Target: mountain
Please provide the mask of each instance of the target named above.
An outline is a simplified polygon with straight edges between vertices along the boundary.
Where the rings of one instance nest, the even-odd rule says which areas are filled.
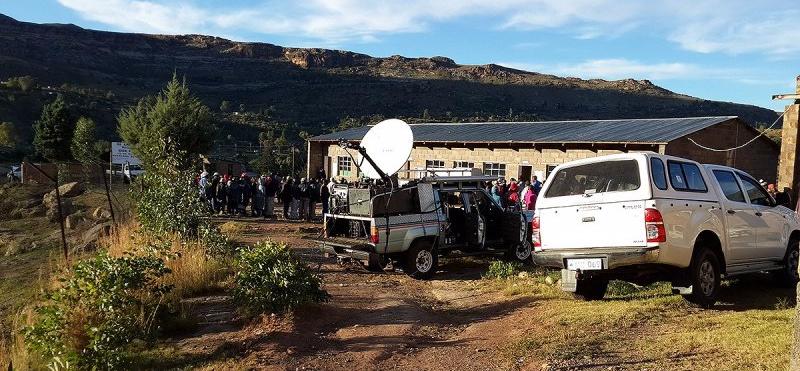
[[[541,119],[594,119],[737,115],[752,123],[770,123],[777,117],[774,111],[755,106],[705,100],[671,92],[644,80],[588,80],[561,77],[519,70],[496,65],[460,65],[447,57],[411,58],[396,56],[380,58],[347,51],[282,47],[266,43],[236,42],[217,37],[198,35],[155,35],[87,30],[74,25],[26,23],[0,14],[0,80],[27,75],[35,77],[39,88],[26,92],[17,92],[4,88],[0,90],[0,121],[15,121],[26,139],[30,137],[30,126],[44,103],[57,93],[65,94],[78,113],[94,117],[103,136],[114,137],[115,116],[119,109],[144,95],[158,92],[174,72],[185,77],[191,89],[216,112],[222,101],[229,101],[232,107],[252,112],[269,112],[274,120],[291,123],[313,134],[323,132],[337,125],[342,118],[375,115],[390,117],[423,117],[444,120],[456,118],[495,119],[522,117]],[[247,125],[247,119],[229,120],[230,115],[219,116],[230,125]],[[237,134],[242,139],[254,139],[257,129]]]

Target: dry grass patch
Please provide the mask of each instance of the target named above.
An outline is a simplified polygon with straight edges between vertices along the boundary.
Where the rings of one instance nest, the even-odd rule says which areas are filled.
[[[122,256],[126,254],[148,254],[153,253],[153,247],[159,253],[164,255],[166,265],[172,272],[163,278],[163,283],[174,286],[165,298],[170,302],[176,304],[180,299],[219,290],[230,273],[228,268],[229,263],[222,258],[216,258],[209,255],[205,245],[199,240],[183,240],[176,234],[165,237],[156,237],[140,232],[140,225],[133,223],[128,223],[120,226],[113,231],[111,235],[101,240],[100,245],[105,247],[111,256]]]

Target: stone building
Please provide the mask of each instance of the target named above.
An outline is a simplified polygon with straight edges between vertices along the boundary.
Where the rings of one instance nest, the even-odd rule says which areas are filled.
[[[525,122],[459,123],[424,123],[411,125],[415,140],[413,150],[404,170],[432,168],[475,168],[487,175],[527,179],[533,174],[545,179],[555,166],[568,161],[617,153],[649,151],[692,159],[702,163],[711,163],[732,166],[746,171],[755,177],[773,182],[776,177],[780,146],[763,135],[743,148],[731,151],[712,151],[701,147],[725,149],[744,144],[758,135],[757,131],[735,116],[678,118]],[[313,137],[308,140],[308,175],[315,176],[321,168],[330,176],[356,179],[360,175],[353,159],[359,159],[356,151],[348,151],[338,146],[339,138],[358,143],[370,127],[361,127]],[[398,174],[402,178],[414,177],[419,172],[402,171]]]

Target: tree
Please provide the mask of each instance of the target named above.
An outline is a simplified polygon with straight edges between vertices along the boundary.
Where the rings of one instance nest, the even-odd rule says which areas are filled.
[[[73,132],[73,122],[70,113],[62,96],[58,95],[54,101],[44,106],[39,120],[34,123],[34,146],[38,154],[50,161],[55,162],[69,161],[72,158],[70,148]]]
[[[15,149],[17,140],[15,128],[13,124],[9,122],[0,123],[0,148]]]
[[[85,117],[82,117],[77,121],[71,145],[71,151],[74,158],[82,163],[87,164],[93,163],[99,159],[99,152],[96,147],[96,126],[93,120]]]
[[[228,101],[227,100],[223,100],[220,104],[220,108],[219,108],[221,112],[229,112],[231,109],[231,103]]]
[[[136,105],[124,109],[118,117],[118,131],[123,140],[130,145],[133,153],[141,160],[146,170],[167,174],[191,169],[199,160],[199,155],[207,152],[211,147],[217,130],[209,109],[199,99],[192,95],[185,82],[179,82],[174,74],[172,79],[160,94],[143,98]]]

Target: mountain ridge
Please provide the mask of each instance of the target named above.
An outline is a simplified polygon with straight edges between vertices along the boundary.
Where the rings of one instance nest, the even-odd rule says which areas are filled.
[[[268,110],[275,120],[294,123],[313,134],[329,130],[343,118],[374,115],[412,117],[428,116],[440,119],[474,117],[482,118],[524,116],[552,120],[737,115],[752,124],[770,122],[778,115],[773,111],[755,106],[706,100],[672,92],[645,80],[626,79],[610,80],[563,77],[516,69],[495,64],[462,65],[445,56],[411,58],[399,56],[375,57],[350,51],[316,48],[295,48],[260,42],[239,42],[206,35],[164,35],[89,30],[72,24],[40,24],[18,21],[0,13],[0,80],[30,74],[43,86],[71,85],[112,92],[116,99],[95,99],[102,109],[111,112],[144,95],[156,93],[173,73],[185,76],[192,90],[214,110],[225,100],[252,113]],[[98,125],[113,125],[113,116],[106,112]],[[0,98],[0,114],[13,109]]]

